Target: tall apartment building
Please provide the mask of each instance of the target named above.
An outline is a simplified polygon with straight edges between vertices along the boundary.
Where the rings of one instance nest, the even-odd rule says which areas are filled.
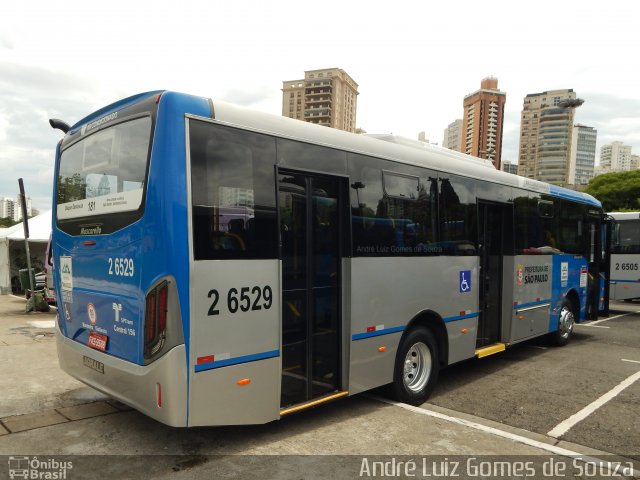
[[[358,85],[344,70],[337,68],[305,71],[304,79],[287,81],[283,82],[282,115],[292,118],[351,132],[356,130],[357,91]]]
[[[572,89],[563,89],[530,94],[525,97],[521,117],[518,175],[539,180],[558,185],[565,186],[569,184],[570,159],[575,110],[581,103]]]
[[[19,198],[13,199],[6,197],[0,197],[0,218],[10,218],[14,221],[22,220],[22,210]],[[26,199],[27,215],[30,216],[32,215],[32,202],[31,198],[27,196]]]
[[[619,141],[615,141],[610,144],[603,145],[600,150],[600,165],[602,173],[608,172],[627,171],[632,169],[632,147],[624,144]]]
[[[578,186],[583,185],[587,185],[594,175],[595,155],[596,151],[597,131],[595,128],[579,124],[573,126],[572,137],[572,143],[570,156],[570,160],[568,184]]]
[[[463,126],[462,123],[462,119],[457,119],[451,123],[445,128],[443,137],[442,146],[449,149],[457,151],[461,151],[462,131]]]
[[[491,160],[496,168],[500,170],[504,111],[504,107],[506,100],[506,94],[498,89],[498,78],[488,77],[481,81],[481,89],[464,97],[464,108],[461,151],[468,154]]]
[[[507,160],[503,160],[501,166],[501,170],[512,174],[517,174],[518,165],[512,162]]]

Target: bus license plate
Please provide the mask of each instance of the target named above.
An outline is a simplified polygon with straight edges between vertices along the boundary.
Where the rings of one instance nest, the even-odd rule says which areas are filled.
[[[97,371],[98,372],[104,374],[104,364],[92,358],[85,356],[83,356],[83,364],[87,367]]]
[[[89,332],[88,345],[93,348],[104,352],[106,349],[108,337],[104,335],[93,332]]]

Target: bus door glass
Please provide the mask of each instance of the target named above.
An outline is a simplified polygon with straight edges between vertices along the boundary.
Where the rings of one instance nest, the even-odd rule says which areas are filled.
[[[512,211],[510,206],[501,204],[479,202],[478,206],[480,271],[480,289],[479,294],[480,314],[476,347],[480,347],[499,342],[501,338],[502,304],[502,287],[503,257],[506,250],[512,223]]]
[[[341,210],[344,206],[344,198],[342,180],[334,178],[281,171],[279,175],[279,215],[282,255],[282,380],[281,407],[301,403],[334,392],[340,388],[340,283],[341,248],[344,229]]]

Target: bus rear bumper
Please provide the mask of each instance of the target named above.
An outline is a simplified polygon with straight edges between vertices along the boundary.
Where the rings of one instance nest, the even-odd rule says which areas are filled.
[[[82,382],[130,406],[156,420],[170,426],[177,427],[187,427],[187,375],[185,345],[178,345],[150,365],[140,366],[93,349],[65,337],[57,330],[56,340],[59,363],[63,371]]]

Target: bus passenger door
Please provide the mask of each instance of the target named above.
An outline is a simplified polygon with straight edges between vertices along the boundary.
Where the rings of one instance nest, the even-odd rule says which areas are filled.
[[[344,242],[346,182],[340,178],[279,170],[278,179],[278,201],[282,266],[282,365],[281,408],[287,407],[330,395],[341,388],[341,304],[340,297],[341,275],[341,260]]]
[[[478,202],[478,231],[480,263],[479,267],[479,302],[480,312],[476,347],[479,348],[501,342],[503,273],[503,258],[507,250],[509,234],[512,238],[512,205],[483,202]]]

